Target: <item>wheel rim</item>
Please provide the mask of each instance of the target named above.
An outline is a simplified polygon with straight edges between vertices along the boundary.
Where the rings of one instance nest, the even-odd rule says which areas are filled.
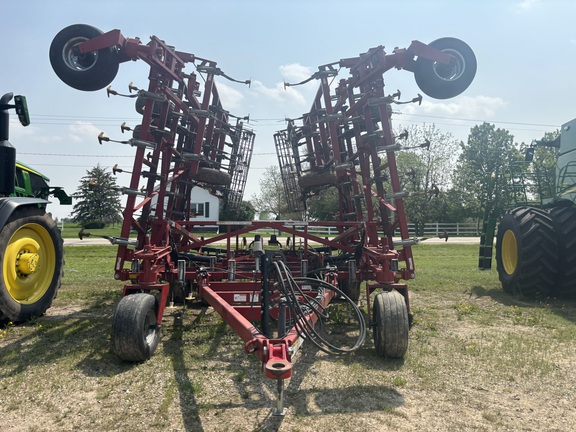
[[[96,64],[98,57],[98,52],[93,52],[80,55],[75,55],[73,48],[82,43],[88,40],[88,38],[81,37],[77,37],[69,40],[64,46],[62,52],[63,61],[69,68],[78,71],[85,71],[90,69]]]
[[[43,297],[48,290],[52,282],[56,260],[55,253],[55,248],[49,233],[44,227],[38,224],[31,223],[22,226],[13,234],[8,243],[5,253],[3,264],[3,271],[4,283],[10,296],[20,304],[33,304]]]
[[[433,69],[436,75],[441,79],[445,81],[453,81],[459,79],[462,75],[464,73],[466,62],[464,58],[461,53],[455,50],[451,49],[446,49],[441,51],[452,56],[452,61],[448,65],[436,62],[434,64]]]
[[[517,240],[515,234],[511,230],[507,230],[504,234],[502,240],[501,252],[502,262],[504,269],[509,276],[514,273],[517,267],[518,261],[518,253]]]
[[[151,309],[147,313],[144,322],[143,335],[146,345],[151,346],[156,336],[156,324],[157,326],[155,310]]]

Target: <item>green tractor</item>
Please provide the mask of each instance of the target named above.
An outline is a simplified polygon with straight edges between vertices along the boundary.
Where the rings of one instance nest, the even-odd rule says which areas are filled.
[[[534,141],[526,150],[525,161],[507,169],[504,174],[505,182],[503,193],[507,194],[510,206],[497,223],[500,213],[495,209],[487,208],[481,239],[479,269],[490,268],[493,240],[496,235],[496,260],[498,275],[504,291],[514,295],[522,295],[529,298],[542,297],[576,298],[576,118],[563,125],[557,138],[550,141]],[[551,147],[555,156],[555,182],[547,187],[544,180],[551,177],[542,174],[532,163],[537,147]]]
[[[21,124],[26,127],[30,121],[25,97],[8,93],[0,98],[0,161],[1,165],[0,184],[0,323],[19,323],[41,315],[49,308],[61,284],[64,260],[63,255],[63,241],[56,223],[46,211],[49,196],[53,195],[63,204],[71,204],[71,198],[60,188],[51,188],[47,177],[27,166],[16,161],[16,151],[9,141],[9,109],[15,109]],[[9,103],[14,97],[14,104]]]

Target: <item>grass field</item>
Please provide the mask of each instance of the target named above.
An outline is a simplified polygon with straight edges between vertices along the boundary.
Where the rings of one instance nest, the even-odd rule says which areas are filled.
[[[478,271],[476,245],[421,245],[414,248],[417,278],[409,283],[414,320],[407,354],[403,360],[386,360],[376,356],[370,333],[363,348],[348,356],[330,357],[306,343],[296,357],[293,376],[286,387],[286,417],[269,416],[274,403],[274,383],[262,375],[259,361],[243,352],[243,343],[212,309],[197,305],[169,310],[164,323],[162,343],[151,360],[140,364],[122,363],[110,351],[110,327],[113,310],[121,295],[122,283],[113,280],[114,246],[66,247],[66,270],[60,294],[47,314],[27,324],[0,328],[0,405],[1,431],[126,431],[147,430],[170,431],[458,431],[570,431],[576,423],[574,406],[576,373],[576,302],[545,299],[537,301],[510,297],[501,291],[496,271]]]

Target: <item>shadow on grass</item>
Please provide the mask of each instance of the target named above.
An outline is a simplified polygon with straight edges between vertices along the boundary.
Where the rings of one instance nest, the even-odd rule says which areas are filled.
[[[164,354],[171,359],[174,375],[177,385],[184,427],[187,432],[196,431],[200,432],[204,430],[200,416],[198,403],[194,394],[194,389],[198,387],[190,378],[184,354],[185,344],[183,340],[183,332],[184,326],[181,314],[175,314],[171,332],[171,336],[170,340],[164,342],[163,346]],[[206,313],[207,308],[203,307],[192,323],[192,326],[196,325],[202,321]]]
[[[31,367],[35,367],[39,365],[49,365],[68,360],[73,364],[77,364],[84,373],[91,376],[101,376],[104,362],[107,374],[123,373],[132,366],[122,363],[110,352],[109,337],[111,306],[79,309],[75,307],[58,308],[58,314],[49,314],[28,322],[5,328],[7,332],[4,340],[0,340],[0,364],[4,365],[0,370],[0,379],[25,372]],[[79,364],[77,358],[82,358]]]
[[[477,285],[471,288],[471,293],[477,297],[481,297],[485,296],[489,297],[496,302],[506,306],[512,307],[516,306],[521,307],[539,309],[546,309],[557,315],[562,317],[567,320],[572,322],[576,322],[576,300],[570,299],[561,299],[541,297],[532,299],[521,296],[514,296],[507,293],[500,288],[494,288],[488,289]]]
[[[177,384],[184,424],[187,431],[204,431],[201,416],[221,410],[242,409],[255,412],[256,431],[276,431],[281,427],[284,417],[272,415],[272,410],[276,405],[276,381],[266,378],[261,369],[261,363],[255,356],[244,353],[242,341],[220,317],[211,309],[204,307],[198,312],[193,305],[184,312],[193,316],[192,321],[185,321],[180,311],[174,314],[169,339],[163,342],[164,355],[171,359]],[[311,369],[320,358],[324,362],[342,362],[347,366],[355,364],[368,371],[396,371],[404,365],[404,359],[389,360],[378,357],[370,341],[363,347],[353,354],[344,356],[325,356],[310,342],[304,344],[296,356],[292,375],[285,389],[285,406],[298,415],[311,416],[335,413],[355,413],[390,410],[402,405],[404,401],[402,395],[394,389],[379,385],[353,385],[343,388],[334,387],[331,382],[325,382],[325,388],[303,389],[302,382],[313,373]],[[197,399],[197,392],[202,390],[202,376],[205,371],[225,374],[235,388],[232,400],[223,389],[221,402],[203,403]],[[314,410],[308,408],[309,403],[318,408]],[[263,409],[267,414],[262,418]],[[211,365],[206,361],[214,361]]]

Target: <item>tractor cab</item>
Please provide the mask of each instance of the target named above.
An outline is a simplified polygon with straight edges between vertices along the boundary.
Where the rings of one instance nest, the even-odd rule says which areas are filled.
[[[576,118],[562,125],[560,139],[560,144],[557,165],[557,174],[556,191],[558,198],[576,202]]]

